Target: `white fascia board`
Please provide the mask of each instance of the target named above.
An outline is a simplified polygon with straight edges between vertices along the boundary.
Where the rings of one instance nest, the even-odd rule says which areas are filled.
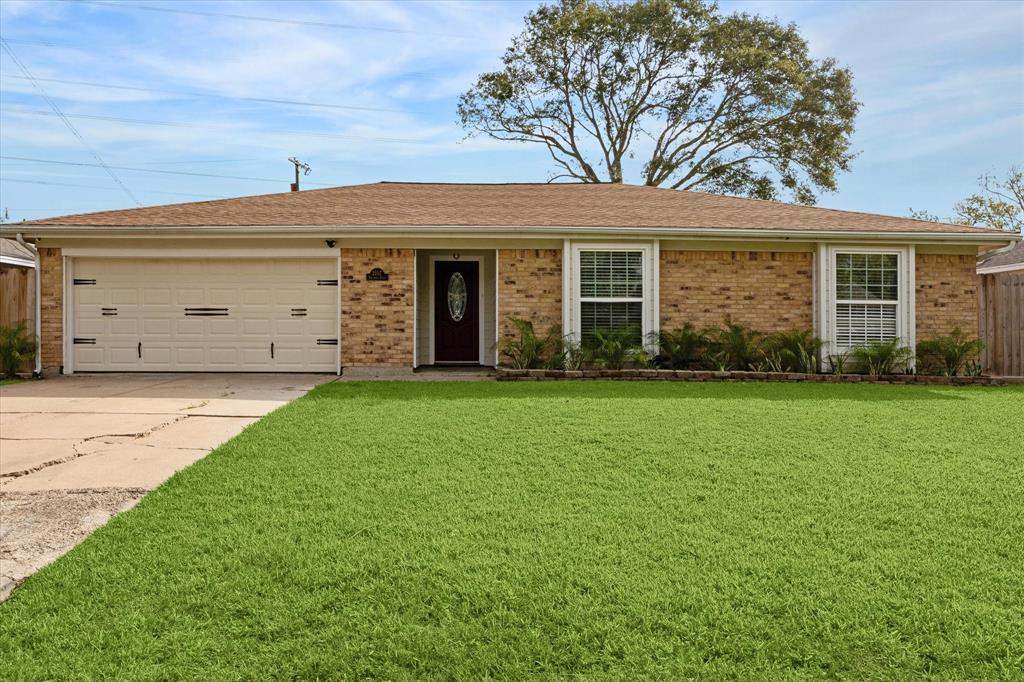
[[[16,267],[34,269],[35,265],[34,259],[25,259],[12,256],[0,256],[0,264]]]
[[[523,226],[353,226],[326,225],[322,226],[219,226],[215,227],[151,226],[116,227],[74,226],[19,226],[17,231],[30,238],[49,237],[100,238],[121,237],[145,238],[150,237],[200,238],[209,236],[246,238],[257,235],[288,239],[329,237],[339,240],[377,238],[442,238],[479,239],[541,237],[560,239],[579,237],[611,237],[622,239],[677,238],[681,239],[736,238],[764,241],[794,240],[812,242],[837,240],[852,241],[974,244],[995,242],[1011,245],[1019,238],[1003,233],[961,233],[767,229],[713,228]],[[9,229],[0,230],[0,236],[13,236],[16,232]]]
[[[1004,272],[1008,272],[1020,270],[1024,270],[1024,263],[1014,263],[1000,266],[978,267],[976,271],[978,275],[990,274],[995,274]]]

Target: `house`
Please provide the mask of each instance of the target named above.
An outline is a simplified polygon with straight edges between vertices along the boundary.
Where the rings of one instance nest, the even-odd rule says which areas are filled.
[[[986,253],[979,257],[977,268],[979,287],[980,337],[986,342],[982,353],[982,366],[993,374],[1003,376],[1024,376],[1024,242],[1018,242],[1013,248]]]
[[[0,326],[11,327],[23,322],[30,331],[34,330],[35,310],[35,254],[28,248],[11,239],[0,239]]]
[[[215,371],[408,372],[417,367],[455,363],[490,366],[499,362],[497,340],[513,331],[510,318],[526,318],[542,331],[555,324],[579,339],[598,329],[636,324],[644,333],[692,322],[700,327],[731,319],[764,331],[813,328],[835,350],[872,340],[898,337],[908,344],[960,328],[974,334],[978,329],[976,258],[979,252],[1008,246],[1016,237],[993,230],[707,194],[619,184],[431,184],[382,183],[57,217],[2,228],[7,237],[19,233],[38,244],[41,260],[42,364],[49,371]]]

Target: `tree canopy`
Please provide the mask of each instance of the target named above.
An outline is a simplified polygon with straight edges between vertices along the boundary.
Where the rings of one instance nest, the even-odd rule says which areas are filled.
[[[623,182],[631,159],[643,160],[639,179],[643,184],[771,199],[785,196],[803,204],[814,204],[818,190],[835,191],[839,172],[847,170],[851,160],[850,141],[859,104],[854,97],[851,72],[831,59],[814,60],[796,26],[745,13],[723,15],[714,4],[700,0],[635,0],[626,4],[602,0],[563,0],[528,13],[524,30],[505,51],[502,70],[482,74],[460,100],[457,114],[468,131],[501,140],[545,144],[559,171],[551,180],[566,177],[585,182]]]
[[[954,205],[954,214],[947,222],[976,226],[982,226],[1017,232],[1024,232],[1024,166],[1011,166],[1003,179],[991,174],[982,175],[978,181],[980,190]],[[924,220],[939,221],[939,217],[927,211],[911,209],[911,217]]]

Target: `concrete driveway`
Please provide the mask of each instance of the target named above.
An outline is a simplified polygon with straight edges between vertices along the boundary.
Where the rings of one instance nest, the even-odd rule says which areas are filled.
[[[75,375],[0,387],[0,600],[28,575],[63,554],[116,513],[132,506],[146,493],[264,415],[334,377],[325,375],[237,374],[133,375]]]

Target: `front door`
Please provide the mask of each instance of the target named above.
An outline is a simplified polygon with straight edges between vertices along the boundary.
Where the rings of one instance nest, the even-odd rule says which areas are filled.
[[[480,358],[479,347],[480,342],[479,279],[479,261],[436,261],[434,265],[434,316],[435,336],[434,359],[435,363],[478,363]]]

